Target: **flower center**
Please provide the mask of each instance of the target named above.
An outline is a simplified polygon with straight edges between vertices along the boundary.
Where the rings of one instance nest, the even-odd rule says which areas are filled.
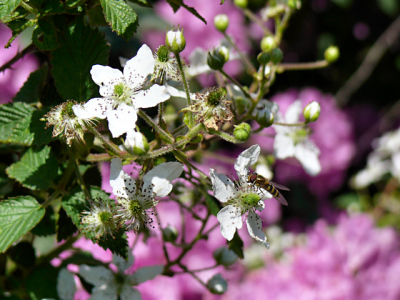
[[[247,206],[250,207],[255,207],[257,205],[261,198],[258,194],[252,193],[248,194],[247,194],[243,196],[242,197],[242,203]]]
[[[72,119],[76,117],[74,113],[72,107],[77,103],[74,101],[68,101],[65,106],[63,110],[62,111],[62,116],[67,118],[68,119]]]
[[[225,95],[224,91],[225,90],[216,88],[217,89],[212,89],[209,93],[208,97],[207,98],[207,104],[215,107],[219,105],[222,99]]]
[[[300,128],[300,129],[293,131],[292,136],[291,136],[295,144],[301,143],[309,134],[308,130],[305,128]]]
[[[169,58],[170,50],[165,46],[163,45],[158,48],[157,53],[158,60],[161,62],[168,62]]]
[[[132,215],[138,216],[141,213],[142,209],[142,208],[139,202],[137,201],[139,200],[134,200],[130,201],[129,205],[129,209]]]
[[[98,215],[101,222],[102,223],[108,225],[112,224],[113,218],[113,214],[108,211],[103,211],[98,214],[100,215]]]
[[[119,83],[114,86],[114,100],[115,100],[119,103],[127,102],[128,98],[129,100],[130,92],[130,88],[128,87],[123,83]]]

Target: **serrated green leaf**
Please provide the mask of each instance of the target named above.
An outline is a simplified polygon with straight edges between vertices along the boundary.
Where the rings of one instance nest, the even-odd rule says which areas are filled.
[[[229,247],[228,248],[234,252],[238,257],[242,259],[244,258],[244,254],[243,249],[244,243],[236,231],[232,240],[228,242]]]
[[[122,0],[121,1],[115,0],[100,0],[101,5],[102,5],[105,17],[111,28],[115,31],[125,39],[128,40],[133,37],[133,35],[136,31],[138,24],[138,19],[135,11]]]
[[[91,78],[90,71],[91,67],[96,64],[107,65],[109,51],[109,47],[101,33],[83,25],[83,20],[79,19],[68,28],[65,36],[61,41],[63,46],[54,51],[51,62],[53,66],[52,72],[57,89],[59,93],[65,100],[72,99],[82,102],[86,101],[98,94],[98,87]]]
[[[203,22],[206,24],[207,24],[206,20],[195,10],[195,8],[189,6],[184,3],[183,0],[167,0],[167,2],[173,9],[175,13],[181,6],[187,10],[192,14],[198,18]]]
[[[128,0],[131,2],[136,4],[140,6],[152,8],[153,6],[146,0]]]
[[[39,149],[29,148],[28,150],[18,162],[13,164],[5,170],[8,175],[21,183],[25,187],[36,190],[44,190],[51,186],[53,180],[57,175],[58,171],[58,167],[56,159],[49,146],[45,146]]]
[[[45,85],[46,76],[48,71],[48,67],[49,66],[45,65],[34,72],[32,72],[23,86],[13,99],[13,102],[17,102],[32,103],[39,102],[42,91]]]
[[[80,189],[76,188],[62,200],[62,205],[65,210],[67,214],[72,220],[75,225],[80,231],[84,231],[85,226],[81,224],[81,220],[82,212],[89,209],[88,207],[84,193]],[[84,232],[86,237],[90,239],[94,242],[99,244],[104,250],[110,249],[114,253],[119,255],[125,258],[127,257],[127,242],[125,234],[123,229],[120,229],[113,237],[109,236],[104,237],[100,237],[100,239],[95,239],[95,234],[89,231]],[[109,203],[112,207],[114,204],[114,200],[110,199],[108,194],[103,191],[99,188],[95,187],[91,187],[90,192],[93,199],[101,198],[104,201],[109,201]]]
[[[36,199],[30,196],[18,196],[20,197],[10,198],[0,202],[0,252],[4,252],[10,245],[28,232],[41,220],[46,210],[40,206]]]
[[[207,194],[206,198],[205,196],[205,200],[206,206],[207,206],[209,210],[212,215],[217,216],[217,215],[221,208],[220,206],[220,202],[218,201],[213,197]]]
[[[0,0],[0,19],[2,22],[4,18],[8,15],[12,13],[20,4],[21,0]]]
[[[25,103],[15,102],[16,103],[0,105],[0,125],[2,130],[0,132],[0,142],[7,143],[14,143],[26,146],[35,145],[41,145],[50,142],[51,138],[51,130],[45,128],[45,123],[40,120],[47,111],[48,110],[35,110],[35,108]]]

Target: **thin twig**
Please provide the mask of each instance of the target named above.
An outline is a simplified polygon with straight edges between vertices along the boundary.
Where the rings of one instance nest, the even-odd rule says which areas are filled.
[[[33,44],[31,44],[28,46],[20,52],[19,52],[11,59],[3,65],[0,68],[0,72],[2,72],[6,70],[7,69],[11,69],[12,65],[27,54],[35,49],[35,45]]]
[[[400,15],[382,34],[368,52],[365,58],[359,67],[356,71],[347,81],[344,85],[337,93],[335,96],[338,105],[341,106],[345,105],[349,100],[352,94],[354,94],[364,83],[371,75],[373,71],[381,59],[387,49],[391,47],[398,39],[399,34],[400,36]]]

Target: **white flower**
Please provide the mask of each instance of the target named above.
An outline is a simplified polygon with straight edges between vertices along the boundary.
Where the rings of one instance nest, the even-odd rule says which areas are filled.
[[[76,286],[74,278],[72,273],[67,270],[67,269],[64,268],[59,271],[57,281],[57,289],[58,295],[61,300],[73,300],[76,290]]]
[[[93,233],[97,239],[104,235],[108,235],[113,236],[113,233],[117,230],[117,225],[115,222],[113,209],[108,201],[99,198],[94,201],[89,201],[90,207],[90,211],[82,211],[82,218],[81,223],[85,226],[82,232],[89,233]]]
[[[147,89],[143,90],[148,75],[153,74],[155,66],[154,58],[151,50],[147,45],[143,45],[138,51],[137,55],[128,61],[124,67],[123,74],[119,69],[114,69],[108,66],[94,65],[90,71],[93,81],[100,86],[100,94],[104,98],[94,98],[90,100],[83,106],[77,106],[74,111],[77,116],[84,116],[87,118],[98,118],[103,119],[107,118],[109,124],[109,128],[114,138],[117,137],[130,130],[134,130],[137,119],[137,112],[139,108],[146,108],[155,106],[160,103],[166,101],[170,96],[164,86],[154,85]]]
[[[117,199],[118,212],[117,217],[134,229],[135,232],[138,232],[140,224],[142,224],[154,227],[153,223],[154,221],[151,216],[155,214],[153,208],[159,201],[155,197],[164,197],[170,193],[173,187],[171,181],[179,177],[183,170],[183,164],[176,162],[169,162],[160,164],[148,172],[143,178],[143,182],[137,182],[122,170],[122,164],[120,159],[114,158],[111,162],[110,184]]]
[[[93,121],[85,116],[79,116],[75,114],[74,107],[77,105],[75,101],[69,100],[55,107],[49,112],[44,116],[44,120],[47,120],[46,127],[53,126],[52,137],[60,136],[66,139],[67,144],[70,146],[72,142],[72,140],[76,139],[84,141],[84,134],[88,127],[94,125]]]
[[[163,272],[163,265],[157,265],[145,267],[139,269],[131,275],[126,274],[126,270],[132,266],[134,262],[134,257],[129,252],[128,261],[125,261],[122,257],[115,255],[113,257],[113,263],[117,268],[119,272],[115,273],[103,266],[96,266],[94,267],[86,265],[81,265],[79,269],[79,274],[88,282],[94,285],[91,298],[89,299],[104,300],[116,300],[119,298],[122,300],[137,300],[142,299],[139,291],[131,287],[152,279]]]
[[[289,157],[295,157],[300,162],[307,173],[313,176],[319,174],[321,170],[321,166],[318,158],[319,150],[315,144],[308,138],[309,133],[306,128],[299,126],[290,126],[274,125],[277,134],[276,134],[274,142],[274,150],[276,158],[281,159],[285,159]],[[298,117],[302,114],[301,101],[294,101],[286,111],[285,117],[278,115],[277,121],[282,123],[293,124],[300,122]]]
[[[220,223],[220,228],[222,236],[228,240],[232,240],[236,230],[241,228],[243,223],[242,218],[243,214],[247,216],[246,221],[248,231],[251,237],[268,248],[267,238],[262,230],[262,221],[258,214],[256,214],[256,210],[261,211],[265,208],[263,200],[273,196],[268,193],[263,191],[258,187],[247,180],[250,166],[255,164],[260,153],[260,145],[253,145],[238,156],[234,166],[238,176],[239,180],[234,183],[225,174],[220,174],[211,169],[210,174],[213,187],[214,195],[219,201],[228,204],[218,212],[217,218]]]
[[[356,188],[364,188],[371,184],[371,183],[379,181],[384,175],[388,173],[400,180],[400,127],[399,129],[385,133],[383,136],[373,142],[374,150],[373,152],[369,154],[367,162],[367,167],[356,174],[352,180],[352,185]]]

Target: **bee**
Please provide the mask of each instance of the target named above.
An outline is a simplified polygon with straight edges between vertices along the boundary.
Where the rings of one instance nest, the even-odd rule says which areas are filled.
[[[277,200],[282,204],[287,206],[288,204],[286,200],[283,196],[278,190],[278,189],[290,191],[288,190],[290,189],[284,186],[273,182],[256,173],[252,173],[248,175],[248,182],[249,182],[255,185],[259,188],[265,190],[271,194]]]

